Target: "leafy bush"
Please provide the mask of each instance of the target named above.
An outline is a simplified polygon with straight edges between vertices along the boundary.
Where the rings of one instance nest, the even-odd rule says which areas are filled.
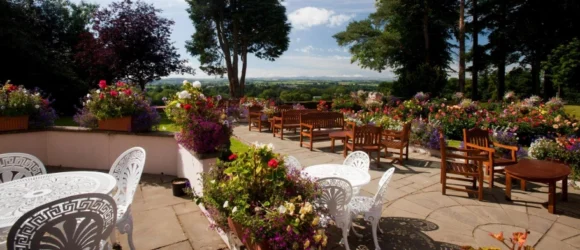
[[[540,138],[534,141],[529,148],[529,156],[535,159],[546,160],[557,160],[569,164],[573,173],[573,179],[577,179],[580,174],[580,139],[574,138],[567,138],[561,137],[557,139]]]
[[[317,185],[312,181],[302,178],[298,170],[289,171],[284,164],[283,157],[273,152],[273,145],[254,144],[248,151],[238,155],[232,154],[227,162],[219,161],[216,166],[202,176],[204,191],[203,196],[193,195],[196,202],[204,205],[216,223],[214,226],[223,230],[228,230],[227,218],[229,217],[244,228],[244,232],[241,236],[242,241],[258,243],[267,241],[272,249],[306,249],[310,247],[325,246],[328,240],[323,229],[326,215],[312,204],[319,194]]]

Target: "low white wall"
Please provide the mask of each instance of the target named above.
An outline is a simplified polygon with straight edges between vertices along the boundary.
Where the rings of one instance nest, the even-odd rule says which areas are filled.
[[[0,153],[18,152],[31,154],[37,157],[47,166],[57,166],[66,167],[109,170],[119,154],[132,147],[139,146],[145,148],[147,155],[144,172],[154,174],[177,175],[177,141],[169,134],[157,133],[135,134],[60,128],[53,130],[7,133],[0,134]]]
[[[198,195],[202,195],[203,193],[202,183],[200,174],[203,173],[208,172],[211,167],[215,164],[216,158],[214,157],[202,159],[199,156],[180,145],[178,145],[178,151],[177,176],[180,177],[186,178],[189,180],[192,187]]]

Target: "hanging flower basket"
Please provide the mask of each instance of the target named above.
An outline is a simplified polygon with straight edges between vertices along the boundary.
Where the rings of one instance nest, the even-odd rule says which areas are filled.
[[[239,239],[243,239],[244,230],[243,226],[238,223],[233,221],[229,216],[228,218],[228,224],[230,229]],[[244,245],[250,250],[269,250],[270,248],[268,244],[263,242],[258,243],[250,242],[244,242]]]
[[[27,130],[28,128],[29,116],[19,116],[15,117],[0,117],[0,131],[4,131],[23,130]]]
[[[132,121],[132,117],[128,116],[128,117],[115,118],[111,119],[101,120],[98,121],[98,129],[100,130],[121,131],[126,132],[130,132],[131,130]]]

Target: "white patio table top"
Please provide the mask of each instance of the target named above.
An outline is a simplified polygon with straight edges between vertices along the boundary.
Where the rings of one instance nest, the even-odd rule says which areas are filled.
[[[0,231],[5,230],[10,227],[25,213],[39,206],[55,200],[74,195],[88,193],[96,193],[111,194],[116,186],[116,179],[112,176],[108,174],[99,172],[79,171],[71,171],[28,177],[0,184]]]
[[[339,164],[322,164],[310,166],[301,171],[301,174],[306,177],[318,179],[324,178],[335,177],[341,178],[345,179],[349,181],[352,187],[359,187],[367,184],[371,181],[371,177],[369,173],[359,169],[350,166]]]

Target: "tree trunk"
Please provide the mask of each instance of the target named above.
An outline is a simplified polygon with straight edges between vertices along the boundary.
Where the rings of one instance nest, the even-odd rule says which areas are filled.
[[[244,43],[242,43],[242,56],[241,54],[242,62],[242,69],[240,83],[240,97],[244,96],[245,92],[245,82],[247,66],[247,45]]]
[[[497,99],[500,100],[503,98],[505,91],[505,71],[507,55],[506,42],[505,31],[506,33],[506,26],[507,4],[503,0],[501,4],[501,9],[499,29],[499,37],[498,41],[499,45],[498,51],[499,55],[498,68]]]
[[[429,13],[430,11],[429,4],[428,0],[424,0],[425,6],[425,11],[423,19],[423,28],[425,47],[425,61],[429,66],[430,64],[430,44],[428,28],[429,22]]]
[[[236,84],[235,80],[237,80],[237,71],[234,78],[233,67],[231,59],[230,49],[227,41],[224,35],[224,29],[223,24],[221,20],[223,20],[223,16],[220,17],[216,17],[216,28],[218,40],[219,43],[225,58],[227,71],[228,75],[230,95],[231,97],[235,97],[235,90]]]
[[[544,76],[543,93],[544,99],[548,99],[554,96],[554,90],[553,83],[551,77],[550,78],[551,72],[548,70],[545,71]]]
[[[460,0],[460,4],[459,29],[459,62],[458,77],[459,91],[463,93],[465,92],[465,29],[464,16],[465,0]]]
[[[539,93],[540,79],[540,67],[541,63],[536,53],[532,53],[531,63],[531,67],[532,87],[532,94],[534,95],[538,95]],[[544,96],[545,98],[548,96]]]
[[[472,100],[479,100],[478,89],[478,70],[479,72],[478,64],[479,60],[478,35],[479,31],[478,24],[477,1],[478,0],[472,0],[472,5],[473,27],[473,45],[472,76]]]

